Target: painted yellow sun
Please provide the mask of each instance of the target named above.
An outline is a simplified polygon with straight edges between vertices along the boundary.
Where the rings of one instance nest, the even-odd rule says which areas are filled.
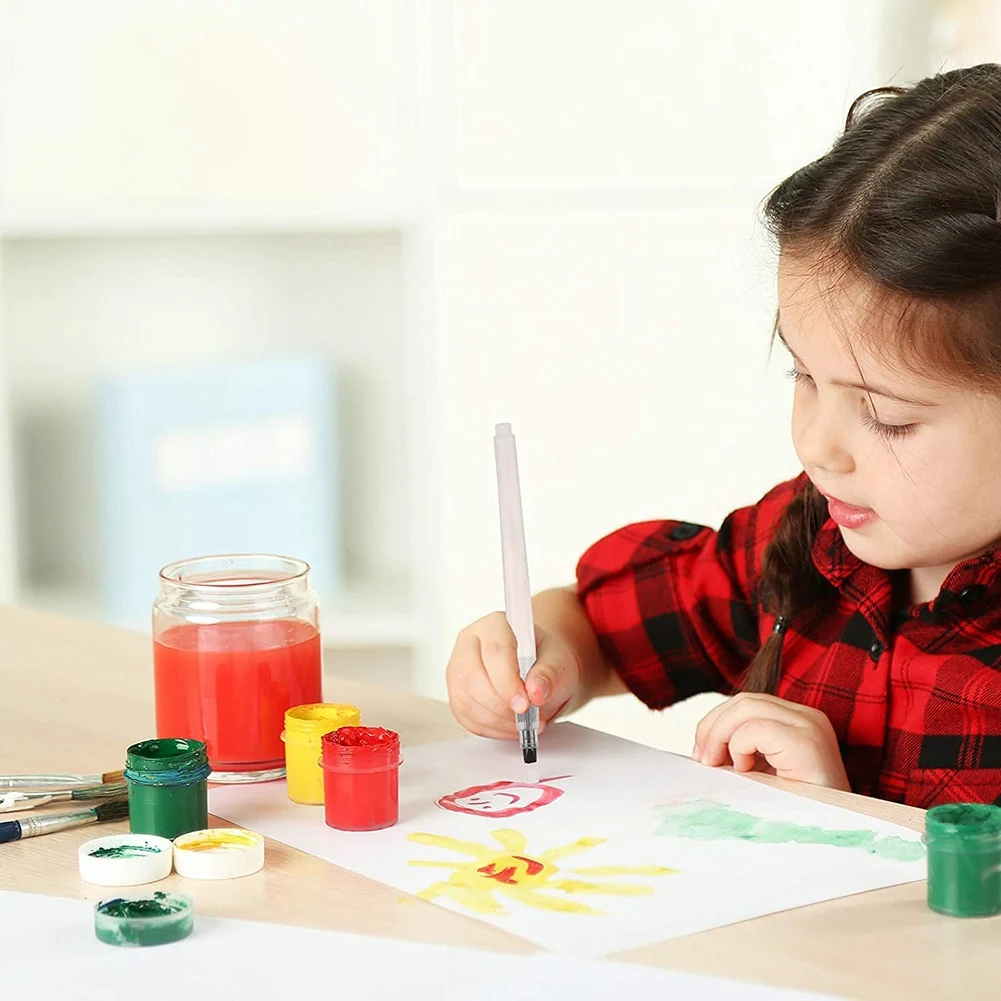
[[[418,897],[431,901],[443,896],[476,913],[503,914],[509,913],[495,895],[501,895],[537,909],[581,914],[603,913],[573,898],[577,895],[646,896],[654,892],[651,886],[632,883],[596,882],[578,877],[596,878],[621,875],[658,876],[672,874],[678,870],[659,866],[599,866],[576,868],[563,875],[555,862],[588,851],[607,839],[585,837],[568,844],[531,855],[527,854],[527,838],[515,829],[499,829],[490,833],[501,849],[436,834],[416,833],[409,835],[408,840],[470,856],[472,860],[460,862],[425,860],[410,861],[411,866],[453,869],[447,880],[435,883],[418,893]]]

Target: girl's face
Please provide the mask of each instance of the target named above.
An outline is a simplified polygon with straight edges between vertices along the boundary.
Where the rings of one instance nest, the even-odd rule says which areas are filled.
[[[861,560],[884,569],[913,569],[914,601],[931,600],[954,565],[991,547],[1001,538],[1001,397],[932,381],[882,361],[865,348],[865,339],[850,336],[860,323],[879,323],[865,307],[865,287],[848,285],[832,294],[819,279],[807,276],[802,260],[783,255],[778,269],[779,330],[792,358],[796,381],[792,423],[794,446],[804,469],[818,490],[829,498],[829,514],[838,522],[847,547]]]

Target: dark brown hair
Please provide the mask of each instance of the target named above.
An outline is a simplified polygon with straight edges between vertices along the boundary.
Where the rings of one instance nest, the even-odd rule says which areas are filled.
[[[795,172],[775,188],[765,203],[764,217],[782,252],[832,281],[861,280],[869,292],[867,299],[886,318],[859,331],[870,348],[917,371],[945,381],[1001,388],[1001,65],[985,64],[932,76],[909,88],[888,87],[864,93],[851,106],[844,132],[825,155]],[[776,617],[776,627],[746,671],[741,686],[746,691],[774,692],[780,677],[783,636],[789,622],[809,609],[816,610],[833,591],[812,565],[815,536],[826,517],[826,500],[808,482],[782,516],[765,554],[759,596],[764,608]]]

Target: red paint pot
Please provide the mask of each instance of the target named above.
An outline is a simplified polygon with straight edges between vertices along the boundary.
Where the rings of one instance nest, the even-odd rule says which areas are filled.
[[[321,737],[321,766],[324,776],[325,823],[332,828],[349,831],[368,831],[391,827],[397,823],[399,815],[399,767],[402,763],[399,733],[383,728],[344,726]]]

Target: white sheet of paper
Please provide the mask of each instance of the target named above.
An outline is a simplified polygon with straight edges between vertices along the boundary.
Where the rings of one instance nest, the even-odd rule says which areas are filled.
[[[287,799],[284,783],[211,788],[209,809],[217,816],[404,891],[418,894],[435,884],[453,884],[435,902],[496,925],[555,952],[599,956],[807,904],[925,877],[926,865],[918,833],[772,788],[752,780],[569,723],[547,729],[540,751],[540,778],[570,776],[544,784],[563,793],[545,805],[536,805],[543,790],[518,785],[524,771],[516,745],[472,737],[407,748],[400,783],[400,821],[394,828],[368,833],[341,832],[325,827],[322,807],[295,806]],[[822,828],[824,832],[875,832],[879,845],[913,850],[914,861],[894,861],[855,847],[787,842],[789,823]],[[653,807],[673,802],[672,811],[692,811],[710,818],[687,837],[655,834],[661,822]],[[781,843],[756,843],[727,833],[726,807],[784,826],[758,829]],[[515,785],[469,793],[456,804],[479,812],[475,815],[443,809],[436,802],[446,794],[508,780]],[[547,858],[545,853],[584,838],[604,839],[565,857]],[[416,843],[408,837],[420,834],[460,839],[463,845]],[[617,873],[619,867],[670,867],[673,874]],[[568,913],[546,908],[586,905],[602,913]],[[510,829],[527,839],[522,846],[515,835],[502,835],[506,850],[490,832]],[[536,808],[510,816],[502,815],[532,801]],[[712,841],[690,836],[707,830]]]
[[[93,906],[85,901],[0,891],[0,979],[5,997],[62,997],[88,1001],[134,1001],[174,1001],[178,998],[239,998],[243,1001],[267,1001],[301,994],[382,1001],[389,998],[413,1001],[508,1001],[511,997],[544,998],[549,1001],[604,1001],[621,994],[633,998],[697,998],[715,1001],[825,1001],[818,995],[605,961],[575,960],[552,956],[520,957],[239,920],[196,915],[193,935],[179,943],[145,948],[119,948],[99,943],[93,931]]]

